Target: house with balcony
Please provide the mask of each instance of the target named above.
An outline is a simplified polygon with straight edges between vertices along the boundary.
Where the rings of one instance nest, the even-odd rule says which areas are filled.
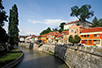
[[[90,28],[91,25],[92,27],[92,23],[91,23],[87,21],[82,21],[76,20],[78,21],[73,21],[68,23],[64,25],[64,30],[67,30],[74,25],[80,25],[81,27]]]
[[[95,28],[91,28],[82,30],[80,35],[81,39],[81,43],[85,45],[91,45],[92,46],[93,45],[98,46],[102,46],[102,27],[97,27]]]

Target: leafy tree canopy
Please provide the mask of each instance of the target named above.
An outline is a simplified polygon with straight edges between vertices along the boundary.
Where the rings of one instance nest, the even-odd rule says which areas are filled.
[[[79,20],[83,21],[87,21],[85,20],[90,18],[94,15],[94,11],[92,9],[90,12],[91,6],[92,5],[86,5],[88,4],[81,6],[80,8],[77,6],[72,7],[71,10],[72,11],[70,15],[72,16],[76,16]]]
[[[49,26],[47,29],[42,31],[40,34],[41,35],[47,34],[47,33],[51,32],[51,28]]]
[[[3,10],[4,8],[2,4],[2,0],[0,0],[0,26],[4,26],[4,21],[7,21],[7,17],[9,16],[7,16],[5,11]]]
[[[98,20],[97,17],[94,17],[93,21],[92,22],[92,27],[102,27],[102,18]]]

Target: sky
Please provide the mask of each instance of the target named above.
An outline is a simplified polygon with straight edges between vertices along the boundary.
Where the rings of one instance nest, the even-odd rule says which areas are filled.
[[[102,18],[102,0],[3,0],[3,5],[5,8],[5,12],[6,10],[8,17],[9,15],[9,11],[12,7],[15,3],[16,4],[18,8],[19,18],[19,30],[20,30],[19,34],[22,35],[31,35],[29,34],[39,35],[40,32],[44,30],[48,27],[54,28],[59,26],[60,23],[65,22],[67,23],[72,21],[76,21],[78,19],[75,17],[71,17],[70,15],[71,11],[71,7],[76,6],[81,7],[82,5],[89,4],[93,7],[90,9],[94,11],[94,17],[90,18],[88,21],[92,22],[92,21],[95,16],[99,19]],[[6,22],[4,27],[7,32],[8,30],[8,22]]]

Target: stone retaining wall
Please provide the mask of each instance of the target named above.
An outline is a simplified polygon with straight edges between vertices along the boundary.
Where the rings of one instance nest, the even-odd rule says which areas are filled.
[[[59,57],[66,62],[67,65],[71,68],[102,68],[102,57],[99,55],[94,54],[84,51],[79,50],[75,51],[75,48],[61,46],[49,45],[45,44],[40,47],[38,46],[40,45],[34,44],[34,48],[32,49],[42,50],[42,51],[54,53],[54,55]],[[28,44],[27,46],[29,46]]]

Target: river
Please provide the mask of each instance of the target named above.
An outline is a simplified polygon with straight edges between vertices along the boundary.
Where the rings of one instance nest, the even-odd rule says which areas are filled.
[[[22,61],[21,60],[20,64],[19,64],[14,68],[68,68],[68,67],[62,60],[57,57],[51,55],[40,51],[27,49],[23,47],[19,47],[24,53],[24,57]]]

